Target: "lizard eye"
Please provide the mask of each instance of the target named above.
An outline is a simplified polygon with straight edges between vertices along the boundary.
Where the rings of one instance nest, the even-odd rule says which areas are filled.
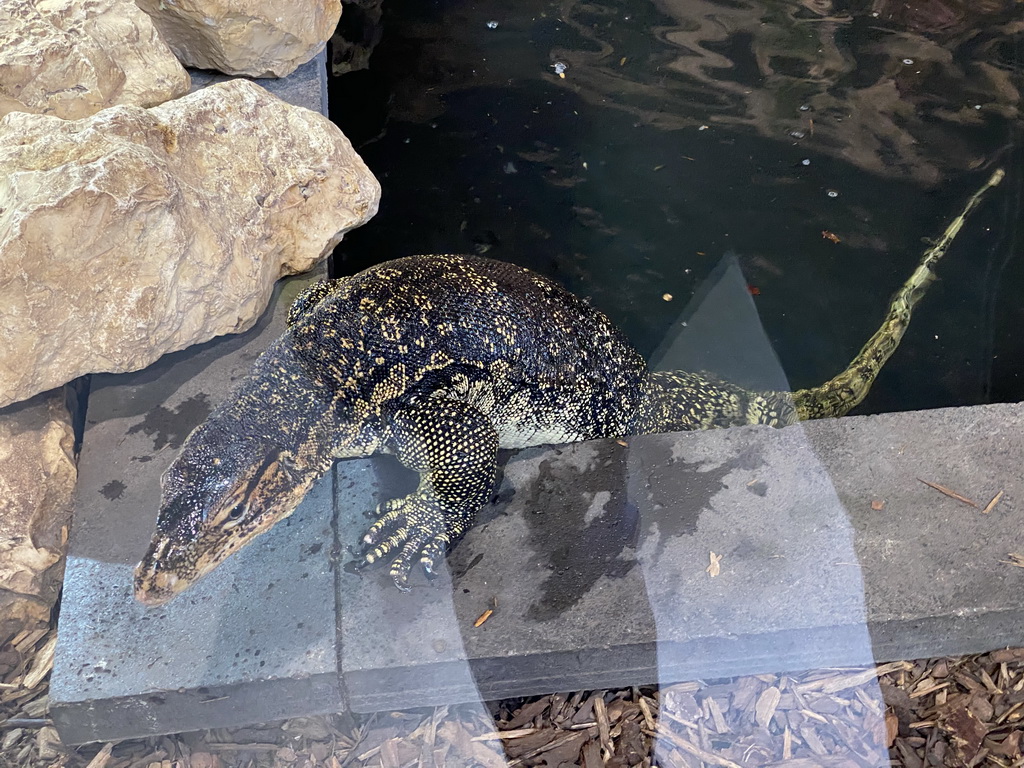
[[[249,505],[244,500],[237,503],[225,514],[221,517],[218,526],[222,528],[233,528],[241,521],[245,514]]]

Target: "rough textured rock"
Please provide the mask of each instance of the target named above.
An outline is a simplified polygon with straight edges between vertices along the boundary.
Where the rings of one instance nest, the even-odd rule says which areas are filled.
[[[256,77],[285,77],[321,51],[337,26],[341,13],[341,0],[136,0],[137,4],[152,17],[161,35],[184,64],[201,69],[214,69],[229,74]]]
[[[32,630],[48,626],[51,610],[61,585],[76,470],[73,454],[74,437],[62,391],[56,390],[0,411],[0,646],[10,636],[23,629]]]
[[[165,43],[158,36],[152,20],[130,0],[3,0],[0,4],[0,117],[12,111],[49,114],[68,119],[79,119],[116,104],[130,104],[149,107],[188,93],[190,85],[189,76]]]
[[[0,362],[0,407],[90,372],[139,370],[165,353],[250,327],[267,304],[275,280],[284,275],[307,270],[340,242],[344,232],[367,221],[376,211],[381,188],[339,129],[320,114],[285,103],[251,82],[233,79],[152,109],[113,107],[84,120],[68,122],[45,116],[11,112],[0,121],[0,336],[5,346]]]

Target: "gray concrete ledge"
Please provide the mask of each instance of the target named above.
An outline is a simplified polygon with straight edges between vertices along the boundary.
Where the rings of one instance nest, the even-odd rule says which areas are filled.
[[[355,571],[353,549],[377,500],[410,490],[415,478],[387,457],[338,463],[331,483],[321,483],[294,516],[164,609],[143,609],[130,601],[130,567],[151,532],[158,471],[202,412],[194,412],[194,366],[209,378],[225,360],[237,371],[245,364],[242,338],[226,358],[207,348],[176,362],[133,390],[101,385],[94,396],[109,418],[91,425],[95,460],[85,461],[52,696],[54,716],[69,742],[113,738],[327,711],[345,705],[363,711],[551,692],[800,669],[983,650],[1024,643],[1024,570],[1000,561],[1024,549],[1020,434],[1024,406],[1002,405],[830,420],[779,430],[755,428],[655,436],[532,449],[508,456],[495,501],[449,560],[450,571],[431,584],[418,574],[409,595],[396,591],[383,568]],[[985,504],[1000,489],[1006,494],[989,515],[926,487],[918,477],[948,486]],[[706,571],[711,551],[722,556],[721,573],[712,579]],[[119,471],[134,456],[139,465],[148,480]],[[116,499],[106,492],[115,474],[127,486]],[[496,602],[497,610],[478,628],[473,622]],[[327,555],[332,547],[341,555],[338,569]]]
[[[339,573],[341,669],[352,709],[370,710],[526,694],[854,664],[983,650],[1024,643],[1024,570],[1004,563],[1009,552],[1024,552],[1021,426],[1024,407],[998,405],[821,421],[777,431],[759,428],[634,438],[625,445],[603,441],[524,451],[508,460],[498,502],[451,556],[452,588],[418,582],[409,596],[396,593],[384,573]],[[381,460],[372,474],[363,461],[338,464],[339,529],[345,542],[356,541],[367,520],[360,512],[405,481],[391,462]],[[942,484],[985,503],[1001,489],[1005,496],[988,516],[925,486],[918,478]],[[712,579],[706,572],[711,552],[722,555],[720,575]],[[499,609],[476,629],[473,622],[496,600]],[[451,676],[465,658],[469,673]]]

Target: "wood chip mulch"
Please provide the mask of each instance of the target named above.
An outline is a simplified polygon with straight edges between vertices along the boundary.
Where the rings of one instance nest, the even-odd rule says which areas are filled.
[[[883,664],[871,669],[834,669],[782,675],[761,675],[651,687],[558,694],[488,703],[359,716],[348,714],[296,719],[255,727],[221,729],[71,748],[63,745],[47,716],[48,675],[52,664],[56,633],[43,631],[18,635],[0,650],[0,761],[2,768],[403,768],[426,766],[536,766],[540,768],[667,766],[682,768],[860,768],[891,765],[907,768],[972,767],[1024,768],[1024,648],[1006,649],[978,655]]]

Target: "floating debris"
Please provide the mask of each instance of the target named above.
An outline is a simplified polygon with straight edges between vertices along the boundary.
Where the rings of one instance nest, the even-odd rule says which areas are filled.
[[[499,24],[499,22],[495,20],[491,20],[485,23],[488,29],[494,29],[498,28]]]

